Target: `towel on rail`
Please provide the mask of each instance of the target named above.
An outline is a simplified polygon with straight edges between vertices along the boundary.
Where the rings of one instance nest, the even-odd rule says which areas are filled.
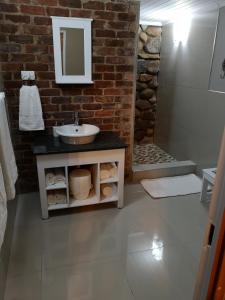
[[[7,200],[11,200],[15,198],[15,184],[18,176],[16,162],[14,152],[12,145],[10,133],[8,123],[5,104],[5,97],[4,93],[0,93],[0,163],[1,165],[4,182],[5,189],[7,198]]]
[[[4,235],[6,227],[7,217],[7,202],[6,193],[5,189],[3,176],[2,172],[1,163],[0,166],[0,250],[3,242],[4,236]]]
[[[37,86],[35,85],[31,86],[27,86],[23,85],[20,90],[19,109],[19,129],[23,131],[28,131],[43,130],[45,129],[44,124],[43,118],[42,109],[39,92]]]

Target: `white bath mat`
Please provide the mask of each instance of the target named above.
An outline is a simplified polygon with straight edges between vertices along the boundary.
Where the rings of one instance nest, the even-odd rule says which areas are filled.
[[[145,179],[141,181],[141,183],[145,190],[149,193],[152,198],[160,198],[176,196],[183,195],[191,194],[200,193],[202,188],[202,180],[194,174],[191,174],[187,175],[170,177],[166,177],[154,179]]]

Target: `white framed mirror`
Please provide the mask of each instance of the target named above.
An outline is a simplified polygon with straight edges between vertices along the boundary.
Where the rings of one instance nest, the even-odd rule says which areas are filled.
[[[54,58],[56,83],[61,84],[88,84],[93,83],[92,78],[92,46],[91,29],[92,19],[76,18],[62,17],[58,17],[52,16],[53,36]]]

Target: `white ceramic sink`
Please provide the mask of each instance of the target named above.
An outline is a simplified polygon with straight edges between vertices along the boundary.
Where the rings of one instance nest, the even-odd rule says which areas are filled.
[[[69,125],[64,125],[57,128],[56,127],[56,132],[60,137],[64,143],[71,144],[87,144],[93,142],[97,134],[99,133],[100,129],[96,126],[88,124],[77,125],[71,124]]]

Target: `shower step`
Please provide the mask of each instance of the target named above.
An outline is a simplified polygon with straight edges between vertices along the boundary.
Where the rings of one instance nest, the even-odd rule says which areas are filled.
[[[175,176],[184,175],[192,173],[195,173],[196,169],[196,164],[192,161],[187,160],[189,161],[176,161],[167,163],[153,164],[143,164],[135,165],[132,167],[133,175],[132,181],[134,182],[138,182],[143,179],[150,179],[164,177]]]

